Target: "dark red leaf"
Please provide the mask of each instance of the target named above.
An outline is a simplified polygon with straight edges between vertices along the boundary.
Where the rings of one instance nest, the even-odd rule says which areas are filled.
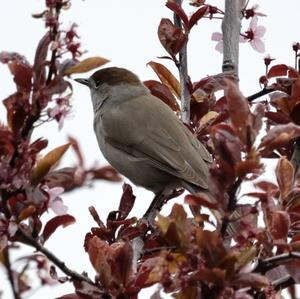
[[[22,93],[18,92],[11,95],[3,101],[4,105],[7,110],[7,122],[9,127],[13,132],[15,136],[21,135],[20,134],[26,123],[26,121],[30,112],[29,99],[29,94],[27,93]]]
[[[82,152],[79,145],[78,141],[74,138],[70,136],[69,135],[68,140],[71,145],[71,146],[75,152],[76,155],[78,160],[79,166],[83,167],[84,165],[84,158],[82,154]]]
[[[204,78],[197,82],[193,83],[193,87],[192,92],[198,91],[196,90],[200,88],[202,89],[208,94],[221,90],[225,89],[227,85],[226,80],[229,80],[236,83],[238,82],[238,78],[236,74],[232,72],[227,72],[229,73],[223,73],[211,76]]]
[[[225,249],[222,241],[219,234],[217,232],[207,231],[209,230],[204,230],[202,231],[198,231],[197,236],[197,243],[205,260],[205,263],[206,267],[211,268],[218,267],[221,261],[223,260],[226,255],[226,251]]]
[[[129,281],[133,278],[131,277],[132,273],[133,253],[133,250],[132,245],[128,242],[124,243],[119,245],[121,246],[116,246],[113,251],[111,251],[110,259],[109,261],[111,266],[111,270],[113,274],[117,280],[117,282],[122,284],[127,287]]]
[[[124,183],[123,186],[123,193],[120,201],[119,208],[118,207],[119,213],[117,218],[118,222],[120,220],[124,220],[128,215],[132,209],[134,205],[135,199],[136,197],[133,195],[132,188],[129,184]]]
[[[204,194],[199,193],[195,195],[186,195],[184,199],[185,203],[190,205],[193,206],[202,206],[211,209],[216,209],[218,205],[216,203],[212,203],[210,199],[209,198],[204,195],[206,194]]]
[[[38,86],[43,84],[45,79],[45,73],[46,61],[49,46],[51,41],[50,32],[47,32],[42,38],[40,41],[36,50],[33,68],[35,75],[34,86]]]
[[[14,152],[13,135],[11,131],[5,126],[1,124],[0,125],[0,159],[4,161],[6,160],[9,161]]]
[[[117,238],[120,239],[127,241],[132,240],[137,237],[140,236],[141,236],[141,228],[139,227],[121,227],[121,229],[119,230]]]
[[[92,168],[86,172],[92,174],[93,179],[98,179],[110,181],[114,182],[118,182],[122,181],[122,177],[120,175],[112,166],[108,165],[97,169]]]
[[[96,210],[92,205],[90,208],[89,206],[89,210],[94,220],[98,225],[101,228],[105,228],[105,226],[103,222],[101,220]]]
[[[294,183],[294,168],[292,164],[288,161],[286,157],[281,157],[278,161],[278,163],[276,169],[276,176],[281,196],[281,199],[283,203],[291,190]]]
[[[165,19],[162,19],[158,28],[158,36],[161,43],[166,50],[172,57],[176,55],[181,49],[186,42],[187,40],[187,36],[183,33],[182,29],[177,27],[173,24],[171,20],[167,19],[163,18]]]
[[[46,96],[51,96],[55,94],[59,94],[63,93],[69,86],[71,89],[71,84],[63,79],[61,76],[55,76],[51,81],[43,90],[43,94]]]
[[[286,242],[287,240],[289,229],[291,224],[289,214],[285,211],[273,211],[270,218],[271,221],[269,230],[272,236],[274,241]]]
[[[267,192],[271,192],[273,191],[277,192],[278,190],[278,189],[277,185],[274,184],[270,182],[266,181],[261,181],[256,183],[255,182],[255,186]]]
[[[270,151],[274,150],[275,148],[279,148],[285,145],[292,140],[297,137],[300,136],[300,127],[292,123],[288,123],[290,124],[282,125],[277,125],[267,132],[267,134],[262,140],[259,146],[260,149],[262,149]]]
[[[206,5],[205,5],[201,7],[194,13],[192,15],[190,18],[188,25],[189,30],[204,16],[207,14],[208,10],[208,6]]]
[[[215,111],[219,113],[221,112],[225,112],[228,111],[228,107],[226,97],[224,96],[222,97],[216,101],[215,105],[213,107],[213,111]]]
[[[267,75],[267,78],[269,78],[281,76],[286,76],[289,69],[289,67],[287,65],[283,64],[277,64],[279,65],[275,65],[270,68]]]
[[[256,105],[254,113],[250,116],[252,116],[252,130],[254,133],[256,137],[258,133],[259,133],[262,127],[263,123],[263,118],[265,114],[265,105],[264,105],[260,103]]]
[[[229,232],[231,237],[233,237],[241,243],[243,239],[248,240],[256,232],[258,219],[257,215],[257,211],[252,205],[248,204],[238,204],[235,209],[234,213],[230,217],[230,228]],[[251,194],[255,197],[261,198],[259,194],[255,194]],[[251,195],[248,194],[247,195],[251,196]]]
[[[299,78],[293,82],[290,101],[291,102],[293,103],[290,103],[292,107],[298,104],[299,106],[300,98],[300,78]]]
[[[48,140],[40,138],[38,139],[31,144],[30,147],[31,151],[35,152],[33,153],[38,153],[42,150],[47,147],[48,143]]]
[[[156,257],[150,258],[145,260],[141,265],[138,270],[138,272],[136,278],[136,285],[141,288],[150,286],[160,281],[162,275],[162,271],[154,271],[154,268],[162,269],[162,258],[158,256]],[[150,273],[153,271],[154,272],[155,273]],[[150,276],[151,274],[151,279],[149,278]]]
[[[29,65],[29,63],[25,57],[25,56],[22,55],[16,52],[10,52],[2,51],[4,52],[0,52],[0,62],[6,64],[10,63],[8,62],[13,62],[25,64]]]
[[[81,179],[76,173],[77,168],[73,167],[68,167],[57,170],[49,172],[44,178],[44,180],[49,188],[57,187],[61,187],[64,188],[65,192],[70,191],[79,186],[84,182]]]
[[[61,226],[65,227],[72,224],[76,221],[74,217],[70,215],[66,214],[67,215],[63,215],[57,216],[48,221],[46,224],[42,234],[44,241],[45,242],[56,230],[59,226]]]
[[[10,70],[14,77],[14,80],[18,88],[18,90],[24,90],[28,92],[31,90],[32,84],[32,69],[29,65],[19,62],[10,62],[8,65]]]
[[[153,80],[149,80],[143,82],[146,87],[150,90],[151,94],[159,98],[171,108],[172,110],[177,112],[180,111],[180,108],[175,98],[167,86],[157,81]]]
[[[244,144],[250,147],[254,141],[254,136],[250,136],[252,135],[250,130],[252,125],[250,108],[247,100],[241,93],[238,88],[235,84],[228,80],[227,81],[228,87],[226,93],[226,97],[228,105],[228,109],[229,111],[232,124],[236,131],[236,133]]]
[[[188,17],[184,11],[181,6],[172,0],[168,0],[166,4],[166,8],[167,7],[171,10],[180,18],[183,23],[185,27],[185,28],[189,28],[189,22]]]
[[[265,114],[266,117],[274,123],[277,124],[286,124],[290,122],[290,118],[284,113],[280,111],[275,112],[271,111],[266,111]]]
[[[234,168],[236,163],[241,161],[241,151],[242,147],[239,140],[232,130],[230,126],[223,124],[219,124],[213,126],[211,130],[212,138],[213,142],[215,146],[216,152],[220,159],[227,163]]]

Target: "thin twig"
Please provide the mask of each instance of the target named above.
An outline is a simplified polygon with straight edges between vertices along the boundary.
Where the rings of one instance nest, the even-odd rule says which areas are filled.
[[[27,245],[27,243],[38,251],[42,253],[52,262],[63,272],[73,280],[84,281],[90,284],[94,284],[92,280],[91,280],[86,276],[80,274],[75,271],[72,270],[66,266],[64,262],[59,259],[50,251],[28,234],[21,228],[19,228],[18,233],[26,242]]]
[[[263,260],[259,260],[257,265],[256,266],[253,270],[253,272],[265,274],[268,271],[278,266],[291,261],[294,259],[299,259],[300,261],[300,253],[298,252],[288,252],[290,253],[285,253],[275,256],[267,258]]]
[[[56,71],[56,66],[55,62],[56,58],[57,50],[56,48],[52,50],[51,58],[49,67],[49,71],[48,76],[46,81],[46,85],[47,85],[51,82],[52,76]],[[51,34],[51,39],[54,43],[56,39],[58,34],[58,31],[56,26],[54,26],[52,31]],[[56,15],[56,19],[58,23],[60,11],[61,7],[56,7],[55,11]]]
[[[10,248],[8,247],[7,247],[2,251],[3,257],[4,263],[3,263],[6,269],[9,282],[13,293],[14,299],[21,299],[21,297],[18,291],[18,288],[15,282],[15,281],[12,268],[11,267],[10,256],[9,252]]]
[[[276,291],[278,292],[279,291],[289,287],[295,284],[295,280],[289,275],[287,275],[285,276],[272,282],[272,285],[275,290]],[[259,291],[254,294],[254,298],[257,299],[267,299],[266,295],[264,291]]]
[[[295,280],[289,275],[286,276],[281,278],[277,280],[276,280],[272,283],[276,291],[279,291],[284,289],[290,286],[295,284]]]
[[[186,42],[181,49],[179,53],[179,60],[177,64],[176,65],[178,69],[179,73],[180,81],[180,85],[181,95],[180,93],[181,101],[181,120],[186,124],[190,124],[190,105],[191,95],[189,89],[189,77],[188,73],[187,54],[187,40]],[[174,16],[174,23],[176,27],[181,28],[182,28],[181,20],[175,13]],[[175,0],[179,6],[182,4],[182,0]]]
[[[260,97],[275,91],[275,89],[271,88],[265,88],[260,91],[252,95],[247,97],[248,102],[250,102],[250,103],[256,99]]]
[[[228,193],[229,198],[228,200],[227,211],[228,215],[230,215],[235,211],[237,200],[236,193],[242,182],[242,178],[238,178],[231,188]],[[220,231],[222,237],[224,237],[226,234],[229,224],[229,217],[227,217],[223,219],[223,220]]]

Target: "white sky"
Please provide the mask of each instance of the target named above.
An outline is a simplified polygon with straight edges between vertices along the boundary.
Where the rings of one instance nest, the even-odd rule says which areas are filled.
[[[110,66],[114,65],[127,68],[139,75],[142,80],[157,79],[154,72],[145,64],[153,59],[166,65],[176,74],[176,70],[169,61],[156,59],[157,56],[162,56],[166,54],[157,37],[157,27],[162,17],[173,18],[171,13],[164,5],[166,1],[158,0],[73,0],[72,9],[63,12],[64,27],[67,28],[73,22],[79,24],[78,32],[82,38],[82,48],[89,51],[84,57],[100,55],[111,60]],[[122,192],[121,184],[110,184],[102,182],[94,185],[94,189],[86,189],[63,196],[64,201],[69,207],[69,212],[77,218],[76,224],[58,232],[46,243],[46,247],[53,251],[70,267],[78,271],[88,270],[92,278],[94,274],[83,248],[84,236],[94,224],[88,212],[88,206],[94,205],[104,221],[109,211],[117,208],[119,199]],[[21,52],[32,62],[36,46],[45,31],[41,20],[31,19],[31,13],[38,13],[44,10],[44,0],[1,0],[0,5],[0,25],[1,31],[0,50]],[[262,12],[266,13],[268,17],[259,19],[259,23],[268,28],[265,36],[266,52],[277,59],[275,62],[293,65],[292,42],[300,40],[299,30],[300,26],[300,0],[277,1],[273,0],[250,1],[250,5],[258,3]],[[93,116],[87,88],[74,84],[73,113],[66,121],[62,131],[58,132],[56,124],[52,123],[37,131],[35,137],[46,136],[50,142],[48,150],[66,142],[66,136],[71,135],[79,139],[88,165],[92,165],[95,161],[105,164],[97,145],[92,128]],[[207,75],[212,75],[221,71],[222,56],[214,50],[215,43],[210,40],[211,33],[220,30],[220,20],[202,20],[191,32],[189,44],[189,69],[192,80],[196,81]],[[264,72],[263,56],[252,49],[249,44],[241,44],[240,63],[241,89],[247,96],[259,90],[258,79]],[[43,288],[29,298],[35,299],[40,298],[50,299],[74,291],[72,285],[64,285],[52,288]],[[0,65],[0,99],[2,100],[15,90],[13,81],[5,65]],[[140,188],[134,187],[134,192],[137,196],[136,204],[133,214],[142,215],[150,202],[153,194]],[[3,299],[12,298],[5,276],[0,269],[1,288],[5,291]],[[63,165],[71,165],[74,161],[74,156],[71,152],[66,155]],[[0,120],[5,122],[5,109],[0,103]],[[209,3],[223,7],[223,0],[216,0]],[[247,29],[248,24],[245,20],[243,29]],[[150,297],[149,292],[139,297]],[[187,6],[188,11],[194,10]],[[50,212],[48,217],[54,217]],[[31,249],[23,251],[29,253]]]

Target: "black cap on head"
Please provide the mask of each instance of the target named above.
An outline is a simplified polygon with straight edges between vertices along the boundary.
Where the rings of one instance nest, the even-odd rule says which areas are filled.
[[[139,79],[136,75],[129,71],[123,68],[113,67],[111,67],[107,68],[101,69],[95,72],[89,79],[94,81],[96,86],[97,86],[102,83],[105,83],[112,86],[117,85],[124,83],[136,84],[137,85],[141,83]]]

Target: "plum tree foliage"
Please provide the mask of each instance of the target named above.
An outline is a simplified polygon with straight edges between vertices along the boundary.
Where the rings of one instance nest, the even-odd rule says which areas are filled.
[[[293,44],[291,51],[295,56],[295,65],[278,64],[271,66],[273,59],[269,56],[265,57],[266,73],[257,75],[262,89],[246,98],[238,87],[238,61],[224,59],[223,73],[209,76],[195,81],[188,75],[186,46],[194,26],[199,26],[208,19],[224,18],[223,32],[211,34],[217,50],[228,54],[227,30],[237,30],[226,25],[226,16],[232,12],[226,5],[224,11],[201,0],[190,1],[194,11],[189,17],[182,6],[182,1],[168,0],[165,5],[174,13],[174,20],[162,18],[158,28],[158,38],[166,52],[159,62],[152,61],[148,63],[159,77],[144,82],[151,92],[167,104],[209,150],[214,161],[210,171],[210,188],[215,200],[211,201],[202,194],[185,196],[185,205],[174,204],[170,215],[157,215],[155,222],[149,224],[144,217],[128,217],[136,201],[131,186],[124,183],[118,210],[110,212],[104,223],[93,206],[87,211],[95,221],[95,225],[86,235],[83,247],[98,275],[94,278],[74,271],[47,248],[47,243],[58,227],[70,225],[76,221],[76,216],[69,215],[60,195],[84,186],[91,180],[121,181],[119,174],[111,166],[86,168],[78,140],[70,137],[68,143],[47,152],[48,141],[44,137],[33,140],[32,131],[53,119],[61,127],[71,108],[72,84],[69,79],[73,74],[86,72],[104,65],[108,60],[101,57],[83,58],[76,23],[66,30],[60,22],[60,15],[71,6],[71,0],[46,0],[44,12],[32,16],[43,21],[47,30],[36,47],[35,57],[32,63],[18,52],[0,52],[0,62],[8,66],[15,84],[15,92],[3,100],[8,118],[0,123],[0,261],[6,268],[15,299],[24,298],[33,287],[26,277],[29,265],[34,267],[41,285],[70,282],[74,285],[74,293],[62,295],[59,299],[110,299],[135,299],[142,289],[156,284],[159,290],[150,298],[162,298],[163,292],[172,294],[176,299],[211,298],[279,298],[282,290],[287,287],[292,297],[296,298],[295,285],[300,282],[300,183],[299,175],[300,147],[300,102],[299,43]],[[257,23],[264,15],[255,4],[251,7],[247,4],[238,10],[241,20],[250,23],[246,32],[238,32],[240,42],[248,42],[256,51],[263,52],[264,46],[262,39],[266,29]],[[30,245],[35,253],[20,259],[24,265],[23,269],[17,270],[9,252],[19,244]],[[261,179],[265,161],[271,158],[277,161],[274,183]],[[77,166],[57,168],[57,164],[69,148],[73,148],[78,159]],[[178,69],[179,78],[164,66],[163,59],[172,60]],[[57,215],[44,224],[40,218],[49,208]],[[240,186],[249,181],[253,183],[253,189],[246,194],[240,194]],[[174,190],[172,198],[182,194],[183,190]],[[63,277],[57,276],[57,267],[64,273]],[[138,253],[135,245],[138,240],[141,245]],[[192,217],[187,212],[188,205],[193,213]],[[170,203],[166,197],[162,204]],[[258,224],[259,215],[263,221]]]

